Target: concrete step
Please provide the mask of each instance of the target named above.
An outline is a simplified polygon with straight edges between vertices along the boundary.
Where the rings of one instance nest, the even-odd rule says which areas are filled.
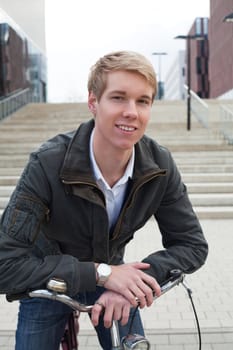
[[[201,151],[199,152],[206,151],[215,151],[217,146],[218,150],[225,151],[229,150],[230,147],[232,147],[232,145],[230,146],[226,144],[221,144],[217,145],[213,143],[214,144],[202,144],[198,143],[196,144],[190,143],[186,145],[183,145],[180,143],[175,144],[163,143],[163,146],[165,146],[172,152],[174,152],[183,151],[184,149],[185,148],[187,152],[194,151]]]
[[[233,206],[233,193],[207,193],[209,194],[203,193],[199,194],[195,193],[191,193],[189,197],[194,207],[195,206],[206,206],[210,207],[215,206],[219,207],[224,206]]]
[[[17,184],[19,177],[19,176],[10,175],[8,176],[0,175],[0,187],[3,186],[15,186]]]
[[[157,135],[156,139],[158,143],[161,143],[167,145],[180,145],[185,147],[188,146],[197,144],[198,145],[214,145],[216,150],[216,146],[222,145],[224,143],[222,139],[216,139],[215,137],[207,138],[206,138],[201,135],[194,137],[187,138],[187,137],[182,136],[170,137],[172,136],[168,137],[165,134],[162,138],[161,135]]]
[[[193,172],[189,173],[182,173],[182,178],[185,183],[189,183],[189,184],[194,182],[195,183],[208,183],[215,182],[220,183],[227,182],[225,183],[232,182],[233,182],[233,173],[227,173],[223,172],[219,173],[214,172],[212,173],[196,173]]]
[[[0,157],[4,157],[5,156],[7,157],[17,155],[27,155],[27,156],[33,151],[38,149],[38,148],[41,144],[41,142],[35,143],[37,142],[32,142],[34,143],[30,143],[16,144],[9,144],[9,146],[5,146],[0,145]]]
[[[0,167],[0,176],[6,177],[9,176],[20,176],[23,170],[24,169],[20,166],[21,167],[8,167],[4,166],[6,167]]]
[[[10,136],[11,132],[12,133],[18,134],[22,132],[33,132],[37,133],[39,132],[56,131],[54,132],[60,131],[58,130],[63,131],[69,129],[73,129],[77,127],[77,125],[84,121],[85,120],[81,119],[77,118],[76,120],[70,121],[65,122],[55,121],[50,122],[49,120],[34,120],[34,122],[31,121],[28,123],[24,121],[15,121],[15,123],[1,125],[1,132],[4,132],[5,136],[8,132]]]
[[[201,164],[193,165],[189,164],[187,165],[186,164],[178,166],[181,173],[184,174],[189,173],[187,174],[196,173],[206,173],[210,174],[215,173],[233,173],[233,164],[226,164],[220,165],[222,164],[217,165]]]
[[[12,186],[7,185],[5,186],[0,185],[0,198],[3,197],[10,197],[10,196],[14,190],[15,188],[16,187],[12,185]]]
[[[9,197],[7,196],[1,196],[0,199],[0,209],[4,209],[8,203],[9,199]]]
[[[4,134],[0,133],[0,148],[1,148],[5,145],[19,145],[27,143],[42,143],[42,142],[51,138],[55,135],[59,133],[60,132],[56,130],[55,132],[53,131],[48,132],[48,131],[45,132],[37,130],[38,131],[32,132],[30,131],[26,133],[20,132],[15,133],[15,134],[11,132],[9,135],[4,132]],[[61,131],[65,132],[66,128]],[[71,129],[66,129],[69,130],[73,130]]]
[[[207,164],[225,164],[223,163],[233,164],[233,150],[230,152],[226,151],[216,152],[212,151],[208,152],[199,151],[201,152],[185,152],[185,154],[180,154],[180,152],[173,152],[173,157],[178,165],[187,164],[203,164],[203,162]]]
[[[187,157],[179,158],[174,158],[178,166],[184,165],[188,165],[195,166],[201,164],[212,165],[212,166],[216,165],[227,164],[233,165],[233,154],[230,155],[232,156],[224,156],[212,158],[204,157],[200,157],[199,158],[198,153],[195,155],[190,154],[189,158],[187,152]]]
[[[206,159],[212,158],[210,159],[215,158],[213,159],[224,157],[232,157],[232,149],[230,148],[225,151],[220,151],[217,149],[213,151],[209,152],[210,151],[195,152],[189,151],[191,152],[181,151],[177,152],[173,152],[173,157],[176,159],[187,159],[190,157],[199,159],[204,158],[208,158]]]
[[[204,206],[195,206],[194,209],[197,215],[200,220],[206,220],[211,219],[215,220],[222,219],[220,220],[229,219],[233,219],[233,207],[231,206],[225,206],[217,207],[210,206],[212,207]]]
[[[10,156],[6,155],[0,155],[0,161],[1,167],[8,168],[8,167],[11,168],[17,167],[15,168],[21,168],[25,166],[27,161],[29,157],[29,154],[15,154]]]
[[[225,182],[221,183],[213,182],[211,183],[186,183],[188,190],[189,193],[207,193],[205,194],[212,193],[233,193],[233,182]]]

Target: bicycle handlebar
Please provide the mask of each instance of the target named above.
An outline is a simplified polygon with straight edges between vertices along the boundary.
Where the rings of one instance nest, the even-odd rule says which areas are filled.
[[[40,289],[34,290],[24,293],[14,294],[9,295],[8,293],[6,296],[7,301],[12,302],[12,301],[26,298],[30,297],[31,298],[36,298],[34,297],[42,298],[59,301],[69,306],[74,310],[81,312],[91,312],[93,305],[85,305],[80,303],[67,295],[60,292],[53,291],[46,289]],[[163,283],[161,285],[161,295],[165,294],[168,291],[180,283],[182,283],[185,277],[185,275],[179,270],[172,270],[170,273],[171,277]],[[154,300],[158,298],[154,293]],[[137,298],[135,299],[139,302]]]

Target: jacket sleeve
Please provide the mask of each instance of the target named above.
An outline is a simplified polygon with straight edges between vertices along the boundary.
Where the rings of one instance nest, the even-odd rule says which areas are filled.
[[[155,277],[159,283],[163,282],[169,276],[169,272],[173,269],[179,269],[186,273],[192,273],[202,266],[206,259],[208,252],[208,245],[197,217],[193,210],[192,205],[188,196],[186,187],[183,183],[179,172],[171,156],[170,157],[170,164],[168,174],[168,179],[161,204],[155,214],[156,219],[161,233],[164,250],[159,251],[152,254],[143,260],[152,266],[146,272]]]
[[[79,291],[90,290],[95,290],[96,285],[95,278],[95,270],[93,262],[81,262],[73,256],[62,254],[60,250],[57,242],[49,241],[41,231],[41,225],[48,216],[51,196],[49,183],[37,157],[32,155],[30,160],[22,175],[20,180],[1,218],[0,231],[0,293],[17,293],[36,288],[43,288],[51,277],[56,277],[65,280],[68,286],[68,295],[76,295]]]

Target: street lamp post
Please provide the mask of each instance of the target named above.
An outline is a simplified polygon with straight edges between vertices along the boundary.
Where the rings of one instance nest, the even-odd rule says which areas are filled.
[[[191,130],[191,92],[190,94],[191,86],[191,40],[204,40],[205,38],[205,36],[203,35],[199,35],[195,34],[197,35],[179,35],[174,38],[177,39],[183,39],[187,40],[187,129],[188,131]]]
[[[163,95],[162,87],[162,83],[161,68],[161,56],[166,55],[168,54],[165,52],[153,52],[152,55],[154,55],[158,56],[158,99],[162,99]]]

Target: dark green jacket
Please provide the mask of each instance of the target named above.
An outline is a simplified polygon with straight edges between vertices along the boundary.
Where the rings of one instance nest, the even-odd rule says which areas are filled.
[[[194,213],[179,173],[169,151],[145,135],[135,147],[135,164],[133,176],[128,185],[128,194],[116,225],[110,236],[104,195],[95,182],[89,156],[89,137],[94,125],[93,120],[81,125],[76,132],[56,136],[41,146],[39,150],[31,154],[29,161],[2,217],[0,231],[0,293],[11,293],[44,286],[50,277],[64,278],[68,285],[68,294],[75,295],[78,291],[95,290],[96,284],[95,268],[93,262],[105,262],[111,264],[123,263],[124,247],[132,239],[135,232],[143,226],[153,215],[157,221],[161,232],[164,249],[145,258],[144,260],[152,265],[148,272],[160,282],[165,279],[171,269],[178,268],[187,273],[193,272],[205,262],[208,248],[198,221]],[[140,239],[147,240],[146,233]]]

